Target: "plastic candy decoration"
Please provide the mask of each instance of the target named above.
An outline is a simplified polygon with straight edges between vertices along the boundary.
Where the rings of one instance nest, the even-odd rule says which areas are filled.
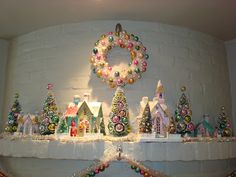
[[[120,24],[116,24],[116,32],[110,32],[101,36],[101,37],[95,44],[95,46],[92,51],[92,55],[90,59],[90,62],[93,68],[93,72],[107,84],[112,88],[119,86],[124,86],[127,84],[132,84],[136,81],[141,78],[142,73],[147,70],[147,61],[149,56],[146,52],[146,47],[142,43],[136,35],[130,34],[123,30]],[[118,47],[123,48],[128,50],[130,54],[130,62],[128,66],[124,68],[111,67],[107,61],[108,57],[108,53],[113,47]]]

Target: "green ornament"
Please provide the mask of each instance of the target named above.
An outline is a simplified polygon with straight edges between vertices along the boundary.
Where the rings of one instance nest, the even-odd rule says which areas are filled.
[[[109,36],[109,42],[112,42],[114,40],[113,36]]]
[[[135,172],[140,173],[140,168],[137,167],[135,170]]]
[[[178,122],[183,118],[179,115],[176,116],[176,121]]]
[[[139,68],[135,68],[135,70],[133,70],[137,73],[140,73],[140,69]]]
[[[133,165],[131,165],[131,169],[133,169],[133,170],[137,168]]]
[[[149,59],[149,55],[147,54],[145,54],[144,57],[145,59]]]
[[[114,73],[115,77],[119,77],[120,73],[117,71]]]
[[[136,51],[137,50],[140,50],[140,46],[135,46]]]
[[[127,124],[128,124],[128,119],[126,117],[122,117],[121,121],[122,119],[122,123]]]
[[[52,118],[52,122],[56,124],[59,122],[59,116],[58,115],[54,115]]]
[[[98,53],[98,49],[96,48],[94,48],[93,51],[94,54],[97,54]]]
[[[137,41],[139,40],[139,37],[138,36],[134,36],[134,40]]]
[[[99,43],[99,39],[95,44],[96,47]]]

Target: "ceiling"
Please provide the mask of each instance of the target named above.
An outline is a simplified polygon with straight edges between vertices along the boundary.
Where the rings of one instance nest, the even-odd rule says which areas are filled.
[[[134,20],[158,22],[181,26],[196,30],[212,35],[223,41],[231,40],[236,38],[236,0],[19,0],[0,0],[0,38],[9,39],[42,28],[54,25],[102,19],[107,20]]]

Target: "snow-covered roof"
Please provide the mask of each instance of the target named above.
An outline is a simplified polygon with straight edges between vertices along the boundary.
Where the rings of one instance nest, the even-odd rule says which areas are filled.
[[[87,102],[88,106],[95,117],[97,117],[99,115],[99,111],[102,105],[102,102],[88,102],[88,104]]]
[[[64,115],[66,117],[75,117],[77,114],[80,108],[83,104],[83,103],[87,104],[88,107],[93,114],[94,116],[98,116],[100,108],[101,108],[102,104],[102,102],[89,102],[83,101],[85,102],[79,102],[79,104],[77,105],[73,104],[75,103],[70,103],[68,106]]]

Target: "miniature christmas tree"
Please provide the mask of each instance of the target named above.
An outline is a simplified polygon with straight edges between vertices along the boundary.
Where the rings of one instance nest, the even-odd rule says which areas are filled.
[[[125,136],[130,132],[129,117],[128,106],[126,100],[126,98],[122,89],[118,87],[116,91],[112,101],[112,105],[108,127],[110,134],[114,136]]]
[[[176,132],[176,127],[175,122],[173,118],[174,117],[171,117],[169,126],[169,130],[168,130],[170,134],[175,134]]]
[[[106,135],[105,129],[104,118],[102,118],[100,125],[100,133],[103,133],[101,134]]]
[[[55,100],[55,98],[51,90],[52,90],[52,84],[48,84],[47,90],[48,88],[48,94],[43,106],[43,111],[41,115],[41,122],[39,127],[40,133],[40,134],[45,135],[54,134],[55,132],[55,128],[57,125],[59,121],[59,115]]]
[[[68,131],[68,126],[65,118],[63,119],[62,119],[59,125],[59,133],[67,133]]]
[[[15,95],[15,100],[13,104],[9,113],[8,114],[8,118],[7,127],[5,129],[6,132],[8,132],[12,133],[17,131],[18,122],[17,121],[18,116],[19,116],[22,109],[21,110],[21,106],[18,100],[19,96],[19,95],[17,92]]]
[[[148,103],[147,103],[144,110],[139,126],[139,132],[142,133],[152,133],[152,122],[150,108]]]
[[[181,134],[182,136],[186,134],[187,133],[188,135],[193,134],[194,126],[194,125],[191,120],[192,111],[191,110],[189,102],[184,92],[186,91],[186,87],[182,87],[181,89],[182,93],[181,98],[180,96],[179,102],[177,106],[177,108],[175,112],[175,117],[177,133]]]
[[[232,136],[232,130],[230,124],[229,118],[227,116],[225,112],[225,108],[223,105],[221,108],[221,112],[218,117],[218,128],[219,134],[223,137],[228,137]]]

